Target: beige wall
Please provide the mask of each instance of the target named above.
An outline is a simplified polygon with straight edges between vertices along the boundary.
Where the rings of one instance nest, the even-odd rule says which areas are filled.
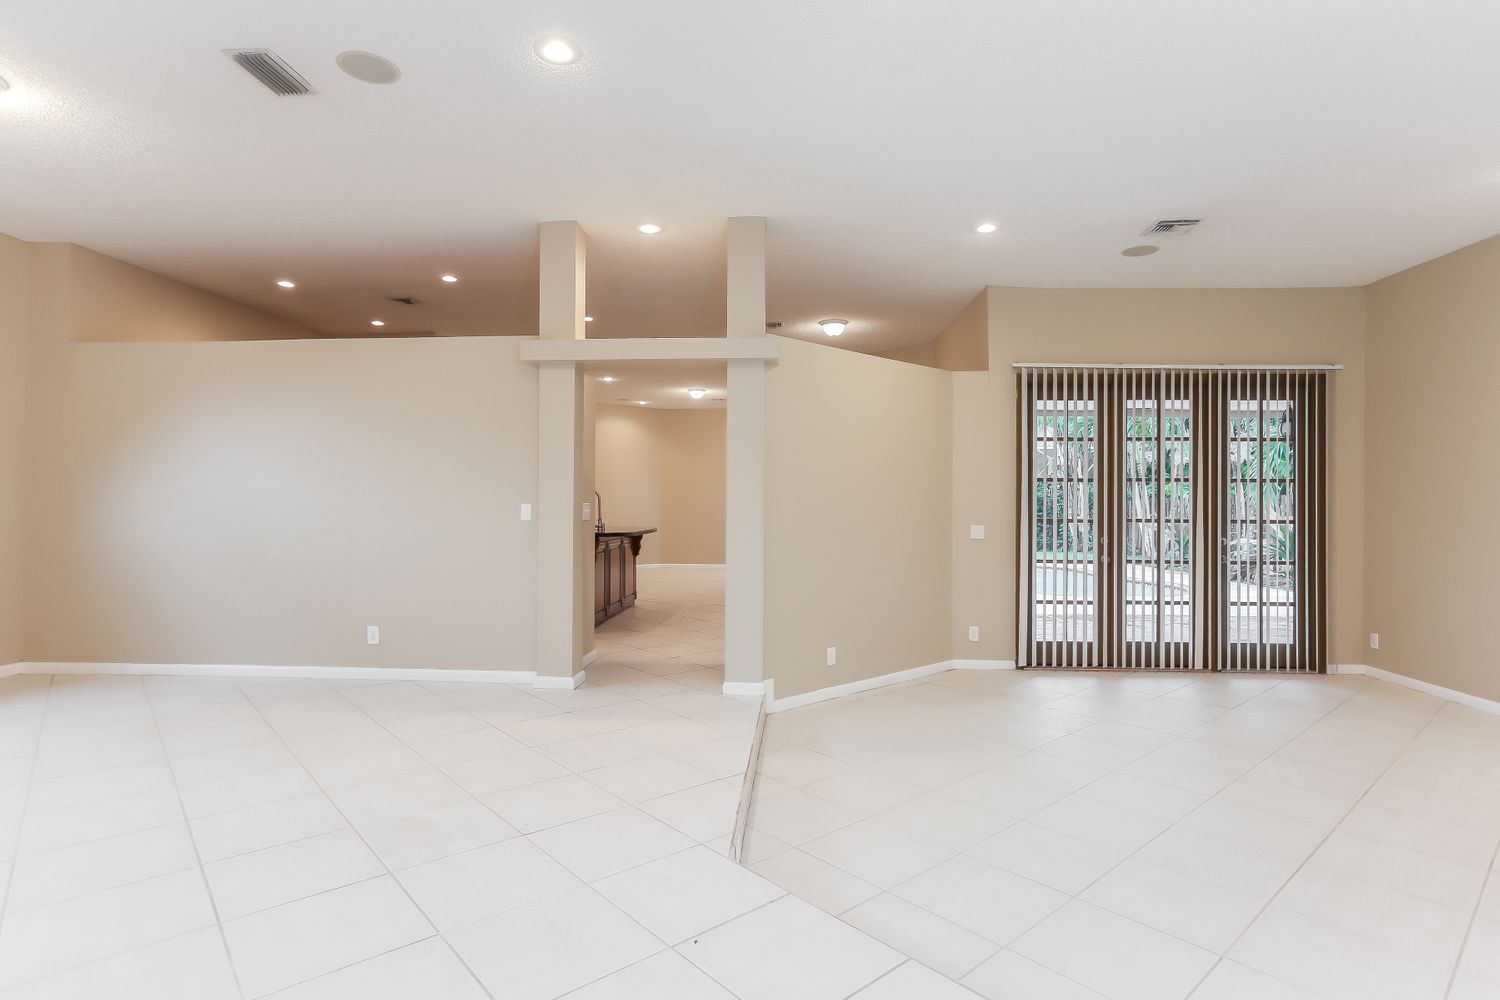
[[[34,407],[26,613],[27,660],[531,669],[534,660],[535,522],[519,521],[519,504],[535,499],[536,372],[517,361],[515,339],[457,339],[195,344],[53,344],[33,372],[45,389]],[[369,623],[382,626],[382,644],[366,646],[363,632]]]
[[[22,599],[23,587],[22,538],[26,393],[26,346],[28,337],[32,258],[31,246],[0,234],[0,667],[22,659]]]
[[[950,547],[952,390],[949,373],[789,339],[781,345],[781,359],[766,374],[765,675],[774,679],[777,698],[950,659]],[[827,646],[838,646],[838,665],[824,665]]]
[[[659,532],[644,537],[640,559],[643,563],[695,563],[722,564],[725,559],[725,409],[655,409],[615,404],[598,405],[594,423],[596,437],[595,462],[596,486],[603,500],[606,524],[611,527],[657,527]]]
[[[245,305],[76,245],[60,245],[68,269],[69,295],[73,305],[70,339],[81,341],[205,341],[321,338],[322,334]]]
[[[1494,377],[1500,365],[1500,238],[1493,238],[1378,282],[1368,289],[1369,406],[1365,424],[1371,451],[1364,482],[1369,502],[1365,538],[1367,572],[1365,628],[1380,635],[1380,650],[1363,649],[1364,663],[1490,699],[1500,699],[1500,667],[1496,666],[1491,633],[1497,612],[1497,588],[1493,575],[1500,553],[1494,513],[1500,492],[1500,447],[1492,430],[1481,422],[1485,410],[1477,404],[1495,397]]]
[[[1347,369],[1331,378],[1329,401],[1329,528],[1330,646],[1335,662],[1363,663],[1364,407],[1365,394],[1364,297],[1363,289],[1191,290],[989,289],[990,373],[955,375],[953,639],[956,658],[1015,658],[1015,382],[1009,366],[1014,362],[1255,363],[1340,363]],[[985,541],[969,540],[968,524],[987,524]],[[968,625],[981,626],[981,643],[966,641]]]
[[[881,357],[953,371],[984,371],[988,368],[989,346],[989,300],[992,289],[987,288],[982,290],[947,328],[931,341],[880,352]]]

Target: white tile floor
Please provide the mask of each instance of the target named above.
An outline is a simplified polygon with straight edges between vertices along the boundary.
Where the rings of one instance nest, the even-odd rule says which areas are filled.
[[[717,574],[663,569],[643,580],[643,603],[602,630],[588,685],[574,692],[493,685],[107,677],[9,678],[0,687],[0,999],[362,1000],[544,998],[669,1000],[1001,997],[1226,998],[1500,996],[1500,889],[1486,886],[1500,832],[1500,721],[1360,678],[1285,680],[962,673],[772,717],[745,869],[725,859],[756,707],[720,696]]]
[[[608,624],[586,686],[572,692],[486,684],[134,677],[16,677],[0,681],[0,998],[145,1000],[478,998],[625,997],[730,997],[711,978],[748,937],[733,921],[782,897],[783,890],[725,858],[758,707],[720,695],[722,586],[712,571],[658,571],[638,609]],[[697,954],[693,938],[713,927],[717,952]]]
[[[1500,719],[1364,677],[1275,677],[1117,673],[949,672],[921,682],[770,716],[745,850],[752,870],[912,960],[860,995],[1138,1000],[1500,999]]]

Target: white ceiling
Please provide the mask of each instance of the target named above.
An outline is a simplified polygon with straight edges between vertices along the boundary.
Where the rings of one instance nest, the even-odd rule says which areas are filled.
[[[769,314],[794,335],[816,336],[815,320],[833,314],[854,321],[839,345],[877,349],[931,338],[986,284],[1086,286],[1264,286],[1360,284],[1500,231],[1499,4],[1462,0],[1380,5],[1364,0],[966,0],[962,2],[760,0],[754,3],[588,0],[541,3],[447,0],[399,4],[351,0],[86,0],[8,5],[0,27],[0,71],[14,86],[0,98],[0,230],[29,240],[71,240],[331,331],[361,332],[376,314],[398,329],[514,334],[535,332],[535,223],[574,217],[589,231],[591,336],[721,334],[723,219],[750,214],[770,217]],[[309,79],[317,96],[275,99],[223,56],[221,49],[271,46]],[[367,49],[396,61],[405,76],[391,87],[364,85],[339,73],[333,59],[344,49]],[[1203,216],[1203,229],[1141,259],[1118,255],[1156,217]],[[532,44],[550,30],[571,35],[585,51],[571,68],[540,64]],[[391,320],[394,293],[432,300]],[[666,227],[652,239],[634,232],[644,220]],[[446,269],[465,279],[451,288],[434,281]],[[272,285],[286,274],[301,282],[291,294]],[[1000,225],[988,238],[971,231],[985,219]]]

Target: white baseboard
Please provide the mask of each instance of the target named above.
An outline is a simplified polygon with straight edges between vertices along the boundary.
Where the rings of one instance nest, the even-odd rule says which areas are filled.
[[[18,662],[0,666],[0,678],[20,675],[22,664]]]
[[[495,670],[464,668],[394,668],[217,664],[154,664],[99,662],[43,662],[29,661],[13,665],[15,673],[39,675],[103,675],[227,677],[349,680],[490,683],[546,687],[532,670]]]
[[[1473,708],[1486,713],[1500,715],[1500,702],[1459,691],[1383,669],[1361,664],[1342,664],[1330,668],[1330,673],[1347,674],[1360,674]]]
[[[966,670],[1013,670],[1018,669],[1014,660],[958,659],[950,661],[953,669]]]
[[[561,689],[570,690],[575,689],[582,685],[586,679],[586,670],[581,670],[570,677],[563,677],[548,675],[536,675],[534,681],[534,687],[541,689]]]
[[[774,697],[773,681],[766,681],[767,695],[767,711],[774,713],[911,681],[954,669],[975,670],[1015,670],[1015,662],[1002,660],[947,660],[779,699]]]
[[[766,686],[764,682],[737,682],[725,681],[722,686],[722,693],[727,696],[740,697],[763,697],[766,691]]]
[[[725,563],[637,563],[637,569],[654,568],[725,568]]]
[[[580,667],[586,668],[596,662],[598,657],[598,653],[597,649],[593,649],[584,654],[581,660]]]

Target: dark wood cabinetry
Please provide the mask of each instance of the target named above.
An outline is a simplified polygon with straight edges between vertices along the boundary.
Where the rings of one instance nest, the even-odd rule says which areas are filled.
[[[627,531],[609,531],[596,533],[594,620],[596,626],[634,605],[637,595],[636,567],[643,536],[657,529],[640,529]]]

